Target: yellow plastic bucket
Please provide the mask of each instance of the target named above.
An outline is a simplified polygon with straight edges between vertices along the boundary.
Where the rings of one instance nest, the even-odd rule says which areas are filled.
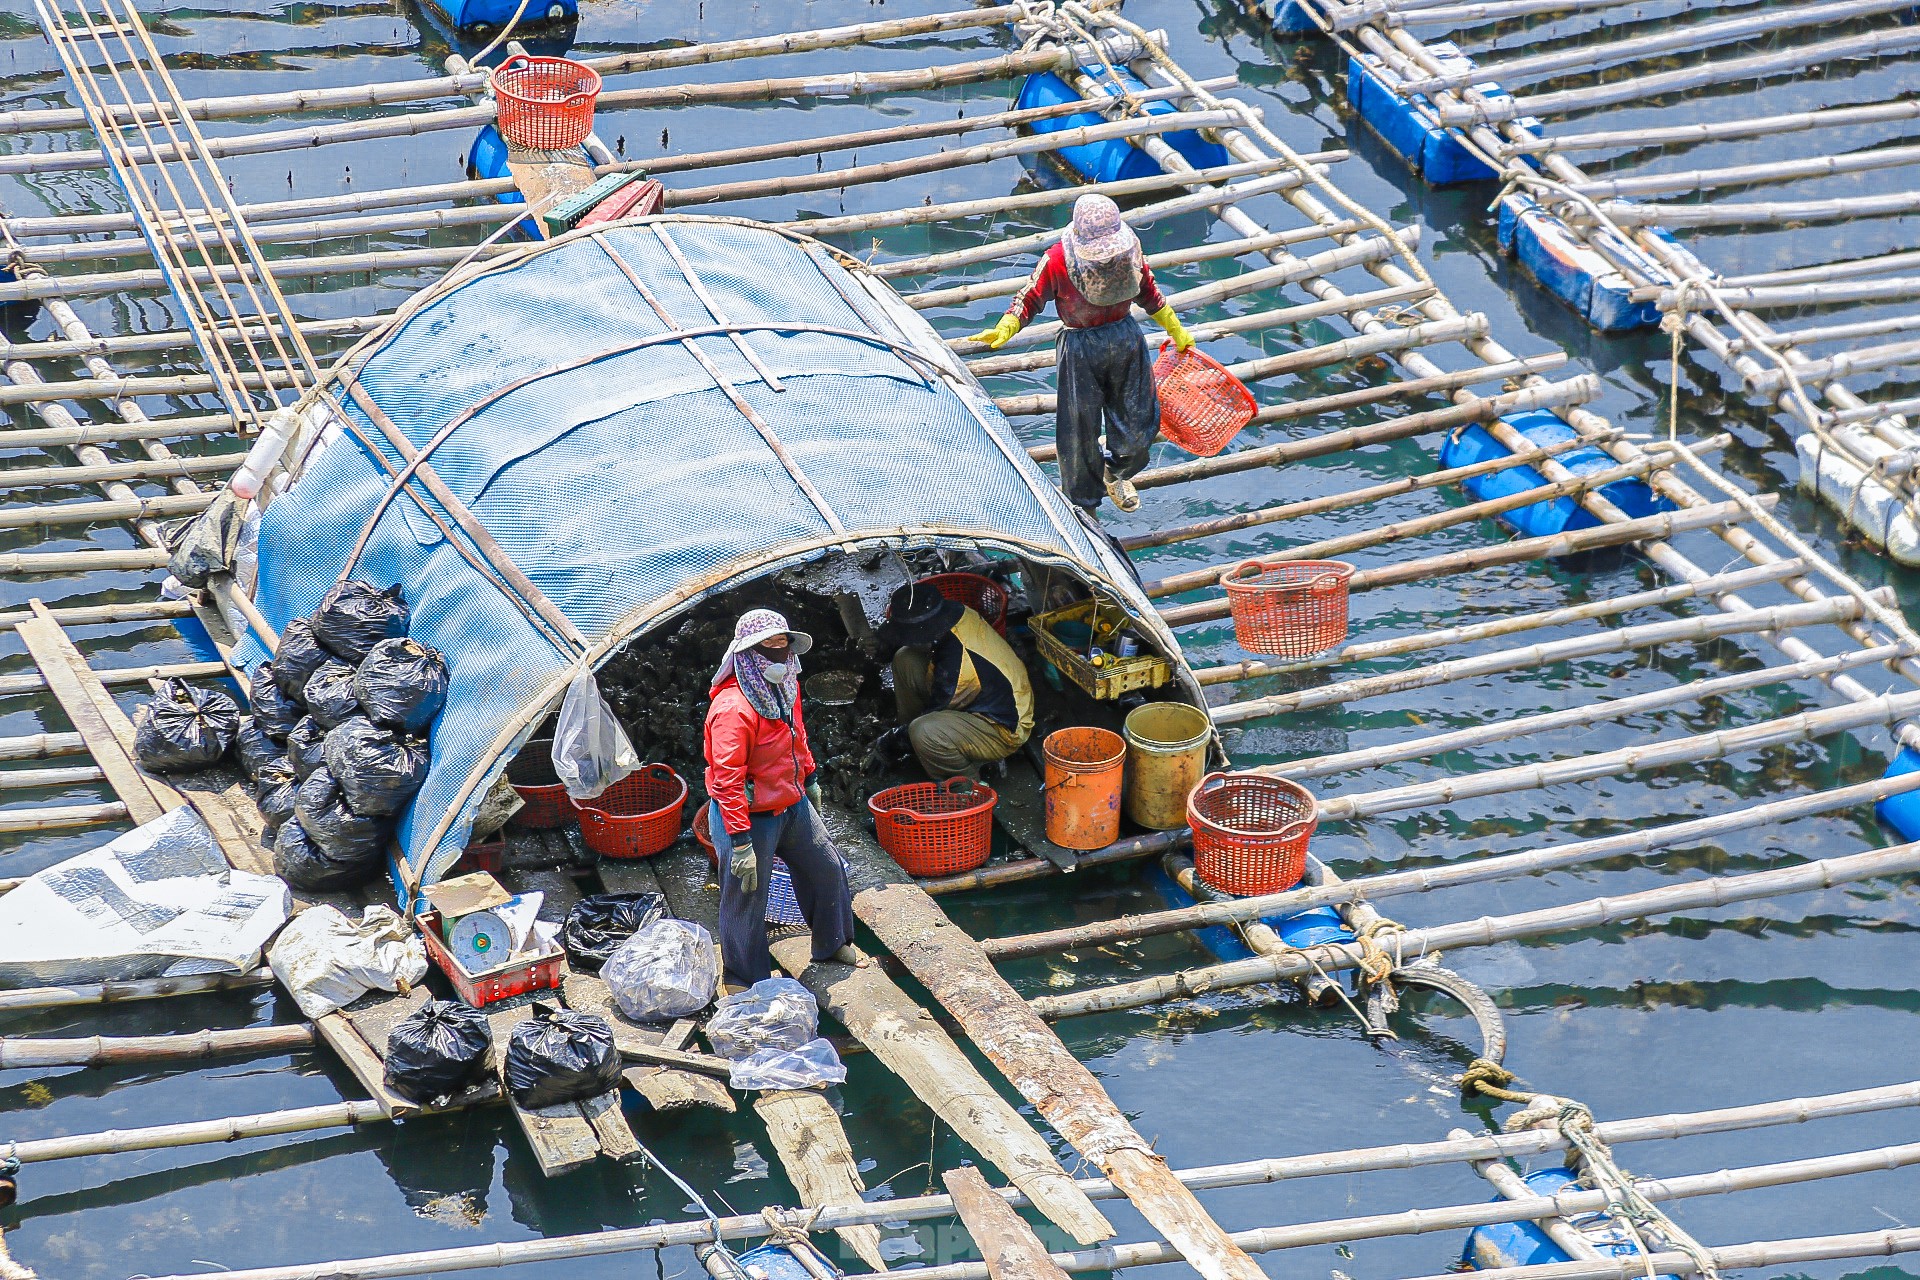
[[[1155,830],[1168,830],[1186,825],[1187,797],[1205,775],[1212,730],[1211,718],[1201,709],[1181,702],[1160,702],[1137,707],[1126,717],[1124,728],[1127,750],[1124,806],[1126,817],[1140,826]]]
[[[1073,727],[1055,731],[1044,740],[1045,776],[1045,829],[1049,842],[1074,850],[1097,850],[1113,843],[1119,835],[1122,776],[1127,753],[1124,740],[1112,731],[1095,727]]]

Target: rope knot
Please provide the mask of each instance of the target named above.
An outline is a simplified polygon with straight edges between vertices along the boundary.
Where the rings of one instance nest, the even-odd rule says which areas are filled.
[[[1515,1074],[1493,1059],[1477,1056],[1460,1076],[1459,1084],[1463,1095],[1470,1098],[1476,1093],[1484,1093],[1490,1096],[1495,1096],[1508,1091],[1504,1088],[1516,1080]]]

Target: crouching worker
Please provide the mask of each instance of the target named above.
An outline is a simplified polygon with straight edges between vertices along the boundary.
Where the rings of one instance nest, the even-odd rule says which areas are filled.
[[[907,585],[893,594],[888,621],[881,633],[884,644],[899,646],[892,660],[897,710],[921,767],[936,781],[958,776],[978,780],[981,765],[1007,758],[1022,747],[1032,732],[1034,716],[1031,682],[1017,654],[979,613],[925,586]]]
[[[761,608],[740,617],[731,644],[711,683],[711,705],[705,721],[705,782],[712,801],[704,815],[720,861],[720,933],[725,987],[736,991],[771,976],[771,963],[765,924],[769,874],[775,856],[785,860],[799,906],[812,934],[812,959],[867,963],[852,946],[853,916],[847,876],[818,809],[820,794],[800,704],[798,657],[813,646],[810,635],[790,630],[782,614]]]

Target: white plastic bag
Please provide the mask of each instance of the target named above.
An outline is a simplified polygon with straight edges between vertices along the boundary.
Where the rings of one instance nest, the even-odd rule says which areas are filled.
[[[764,1048],[732,1063],[729,1081],[732,1088],[743,1090],[771,1090],[815,1088],[846,1082],[847,1072],[831,1043],[823,1038],[816,1038],[794,1048]]]
[[[594,798],[633,772],[641,763],[625,731],[599,691],[593,672],[583,670],[570,684],[559,713],[550,755],[557,775],[575,801]]]
[[[719,981],[719,960],[710,934],[701,926],[669,917],[646,925],[620,945],[600,971],[623,1015],[641,1023],[667,1021],[699,1012],[714,1000]]]
[[[819,1012],[816,1000],[804,986],[789,977],[776,977],[760,981],[747,990],[722,998],[705,1031],[715,1053],[730,1059],[740,1060],[762,1049],[796,1049],[817,1037]]]
[[[322,905],[301,913],[282,931],[269,952],[269,964],[278,981],[291,992],[304,1015],[314,1019],[338,1010],[372,989],[405,992],[426,977],[427,961],[424,945],[413,929],[390,908],[378,905],[366,907],[357,925],[332,906]]]

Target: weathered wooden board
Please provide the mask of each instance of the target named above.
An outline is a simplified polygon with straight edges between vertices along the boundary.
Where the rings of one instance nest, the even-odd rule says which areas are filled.
[[[837,1113],[818,1090],[760,1092],[753,1107],[765,1123],[770,1138],[805,1207],[859,1204],[866,1189]],[[880,1251],[880,1232],[876,1225],[860,1225],[837,1229],[840,1237],[874,1272],[887,1269]]]
[[[586,1166],[600,1154],[601,1140],[594,1126],[574,1103],[536,1109],[523,1107],[509,1098],[509,1104],[544,1174],[553,1177]],[[531,1016],[530,1007],[523,1005],[488,1013],[494,1039],[496,1068],[504,1090],[506,1049],[513,1026]]]
[[[994,1193],[976,1168],[964,1167],[946,1171],[942,1178],[952,1197],[958,1213],[975,1242],[988,1269],[990,1280],[1067,1280],[1067,1273],[1053,1261],[1047,1250],[1030,1227],[999,1194]]]
[[[596,180],[591,162],[578,148],[567,151],[538,151],[509,147],[508,172],[530,206],[550,207],[591,187]],[[547,238],[544,224],[538,216],[528,220],[535,224],[542,238]]]

